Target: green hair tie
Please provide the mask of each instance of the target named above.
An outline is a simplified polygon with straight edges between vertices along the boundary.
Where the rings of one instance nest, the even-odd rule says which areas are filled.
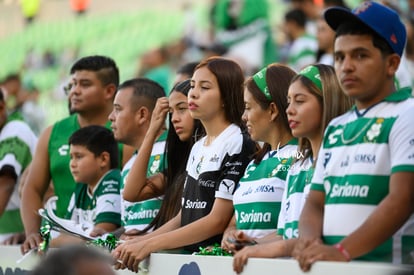
[[[314,83],[322,92],[322,83],[321,81],[319,69],[315,66],[313,65],[311,65],[304,68],[304,69],[299,72],[299,74],[304,76]]]
[[[265,96],[268,100],[272,100],[266,81],[266,75],[267,67],[265,67],[254,75],[253,74],[253,79],[256,84],[259,88],[260,90]]]

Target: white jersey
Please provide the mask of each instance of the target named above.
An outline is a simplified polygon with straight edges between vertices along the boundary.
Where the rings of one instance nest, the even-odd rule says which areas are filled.
[[[299,235],[298,228],[299,219],[308,194],[310,190],[312,176],[314,171],[313,167],[312,158],[309,157],[305,159],[296,161],[290,168],[286,180],[287,183],[283,195],[281,210],[279,216],[277,234],[283,236],[284,239],[298,238]]]
[[[13,168],[17,176],[17,183],[15,186],[4,212],[0,217],[0,241],[4,240],[12,234],[19,232],[23,232],[24,230],[20,215],[20,198],[18,192],[18,187],[20,180],[20,176],[32,159],[37,141],[37,138],[27,124],[22,121],[13,120],[6,123],[0,133],[0,169],[7,165]]]
[[[253,159],[249,164],[246,169],[243,177],[240,181],[233,197],[233,203],[235,210],[236,228],[243,231],[247,236],[254,238],[259,238],[276,232],[277,225],[283,193],[286,184],[285,180],[291,165],[293,158],[297,153],[297,140],[295,139],[278,150],[268,152],[257,165]]]
[[[328,125],[320,152],[312,184],[312,190],[325,192],[325,205],[323,229],[323,239],[328,244],[335,244],[354,231],[365,221],[388,194],[389,188],[390,175],[397,172],[414,172],[414,129],[413,125],[414,109],[414,99],[410,99],[410,89],[405,89],[395,92],[379,103],[361,113],[354,109],[335,119]],[[405,225],[391,238],[361,258],[365,260],[393,262],[414,263],[408,252],[414,251],[414,217],[412,215]]]
[[[125,164],[121,174],[122,175],[121,194],[121,203],[122,223],[126,231],[133,230],[131,229],[141,230],[145,229],[157,215],[161,206],[162,201],[162,197],[154,198],[139,202],[131,202],[124,200],[122,195],[124,190],[125,183],[129,172],[138,154],[134,154],[129,161]],[[147,177],[149,177],[160,172],[164,172],[164,155],[166,132],[154,143],[148,164],[147,173]]]
[[[69,204],[67,213],[65,218],[73,220],[78,224],[82,224],[87,228],[91,228],[100,223],[111,223],[119,226],[121,223],[121,201],[119,188],[121,181],[121,175],[119,169],[112,169],[107,172],[98,182],[91,193],[87,184],[77,183],[74,193],[73,193]]]
[[[296,39],[292,44],[289,49],[288,56],[288,65],[293,69],[298,72],[302,70],[305,67],[316,62],[316,53],[318,47],[316,37],[306,34]]]

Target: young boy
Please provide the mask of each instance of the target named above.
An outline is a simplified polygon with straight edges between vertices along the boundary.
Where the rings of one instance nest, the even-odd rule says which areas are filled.
[[[334,53],[336,74],[345,93],[355,100],[355,106],[348,112],[332,121],[326,130],[312,181],[312,186],[299,222],[299,243],[295,249],[294,255],[298,260],[302,270],[307,271],[314,262],[319,260],[338,261],[349,261],[353,259],[382,262],[405,263],[414,263],[411,254],[414,249],[413,215],[414,203],[414,130],[412,123],[414,112],[414,102],[410,95],[410,89],[395,90],[394,78],[400,62],[406,40],[406,30],[397,13],[379,3],[367,1],[352,11],[336,7],[325,11],[325,18],[330,27],[336,31]]]
[[[121,176],[118,167],[118,146],[111,131],[102,126],[92,125],[80,129],[73,133],[69,140],[70,150],[70,170],[77,185],[69,203],[68,213],[66,219],[74,220],[77,224],[81,224],[85,228],[93,228],[90,234],[91,237],[96,237],[115,230],[121,225],[120,186]],[[70,238],[65,235],[61,235],[51,241],[51,246],[58,246],[72,242],[74,238]]]
[[[72,115],[53,124],[43,131],[39,138],[22,193],[21,214],[26,235],[26,239],[21,248],[23,254],[36,247],[43,241],[39,233],[40,218],[36,211],[42,207],[46,191],[52,182],[55,194],[58,198],[56,205],[56,213],[58,217],[65,217],[71,195],[75,188],[75,183],[69,169],[69,149],[68,140],[71,134],[83,127],[91,125],[106,125],[109,129],[108,116],[112,109],[112,104],[119,82],[119,70],[114,60],[106,56],[94,55],[80,58],[72,66],[70,70],[71,75],[69,96]],[[129,159],[132,154],[132,149],[120,144],[120,159]]]

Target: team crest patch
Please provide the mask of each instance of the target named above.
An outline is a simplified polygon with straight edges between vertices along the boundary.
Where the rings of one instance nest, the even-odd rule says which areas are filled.
[[[155,174],[158,170],[160,165],[161,156],[160,155],[156,155],[154,158],[151,166],[150,169],[151,174]]]
[[[272,170],[271,173],[269,173],[268,177],[270,178],[275,176],[279,171],[287,171],[287,167],[284,166],[287,164],[287,159],[283,159],[275,168],[275,169]]]
[[[375,138],[379,136],[381,131],[382,125],[382,124],[384,121],[384,119],[382,118],[378,118],[376,121],[367,132],[366,136],[367,140],[371,142],[374,141]]]
[[[204,156],[202,156],[199,162],[196,167],[196,171],[199,175],[201,168],[204,158]]]

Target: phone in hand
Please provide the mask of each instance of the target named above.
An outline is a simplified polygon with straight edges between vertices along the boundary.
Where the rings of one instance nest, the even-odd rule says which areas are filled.
[[[235,249],[238,250],[239,250],[246,246],[256,245],[258,243],[255,241],[239,241],[233,238],[227,238],[227,241],[235,245]]]

